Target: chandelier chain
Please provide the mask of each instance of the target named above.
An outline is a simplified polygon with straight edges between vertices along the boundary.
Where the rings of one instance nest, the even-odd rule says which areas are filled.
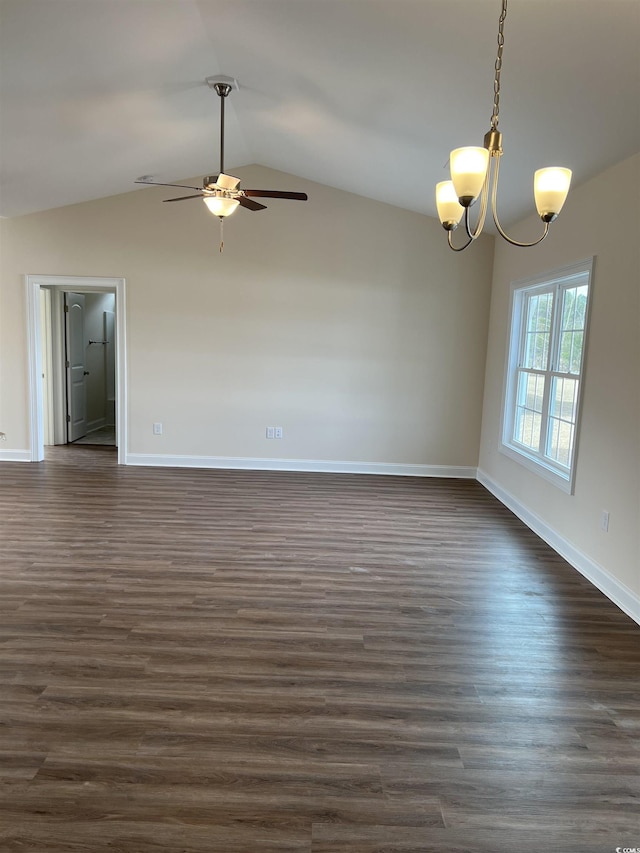
[[[494,91],[494,96],[493,111],[491,119],[491,130],[497,131],[499,120],[500,92],[500,81],[502,66],[502,59],[504,44],[504,24],[507,12],[507,0],[502,0],[502,8],[499,20],[498,35],[497,40],[498,48],[495,66]]]

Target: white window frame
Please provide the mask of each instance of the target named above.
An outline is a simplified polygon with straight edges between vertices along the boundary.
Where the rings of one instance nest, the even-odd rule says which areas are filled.
[[[594,257],[511,284],[509,316],[510,329],[504,379],[500,451],[523,466],[549,481],[570,495],[574,493],[586,359],[590,309],[593,287],[593,273]],[[549,413],[551,378],[567,376],[578,381],[575,428],[572,455],[569,466],[565,466],[545,455],[543,451],[535,451],[513,439],[516,414],[518,370],[522,367],[523,343],[525,338],[526,320],[525,311],[528,296],[551,292],[554,296],[549,352],[549,362],[546,370],[535,371],[545,376],[545,389],[542,414],[543,426],[541,445],[544,449]],[[580,370],[578,374],[563,374],[557,370],[561,317],[559,297],[563,291],[584,284],[588,286]]]

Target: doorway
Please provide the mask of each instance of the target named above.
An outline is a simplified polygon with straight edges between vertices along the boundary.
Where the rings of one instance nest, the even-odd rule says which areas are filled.
[[[115,373],[115,294],[111,292],[92,292],[80,293],[64,291],[64,304],[65,351],[54,354],[53,360],[64,367],[66,392],[65,401],[56,399],[58,405],[64,404],[66,424],[66,443],[117,446],[115,424],[115,392],[117,385]],[[47,383],[50,387],[50,396],[55,397],[51,375],[47,376],[43,358],[44,399],[47,399]],[[58,442],[47,442],[47,408],[45,404],[45,444]],[[41,296],[47,292],[41,288]]]
[[[39,276],[27,275],[30,408],[30,455],[32,461],[43,461],[45,444],[84,443],[117,444],[118,464],[125,464],[127,449],[127,408],[125,316],[125,279],[87,277]],[[109,428],[113,437],[109,440]]]

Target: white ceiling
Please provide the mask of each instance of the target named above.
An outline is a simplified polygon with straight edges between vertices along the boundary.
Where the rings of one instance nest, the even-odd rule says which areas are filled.
[[[146,174],[167,182],[218,171],[219,98],[204,84],[204,77],[222,73],[237,78],[241,87],[227,101],[226,169],[257,163],[434,216],[433,185],[446,177],[445,165],[451,147],[482,143],[493,105],[493,71],[500,0],[0,0],[0,215],[11,216],[134,190],[134,178]],[[640,0],[511,0],[506,24],[500,125],[505,137],[499,203],[506,223],[532,210],[532,172],[542,165],[569,165],[577,183],[640,149]]]

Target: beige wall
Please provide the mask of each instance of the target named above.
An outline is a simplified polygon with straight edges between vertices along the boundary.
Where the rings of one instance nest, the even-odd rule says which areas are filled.
[[[24,274],[123,276],[127,282],[127,331],[130,453],[474,466],[478,458],[493,242],[485,237],[469,254],[453,255],[436,220],[259,167],[239,169],[245,186],[307,190],[310,202],[272,201],[267,211],[252,213],[241,210],[225,223],[225,254],[218,254],[219,224],[197,199],[172,205],[161,204],[173,191],[153,188],[1,222],[0,337],[0,428],[7,433],[6,450],[27,448],[28,426]],[[265,440],[265,426],[283,426],[284,440]],[[152,423],[163,422],[164,435],[152,435]]]
[[[496,483],[564,539],[638,597],[640,591],[640,220],[636,198],[640,180],[640,154],[573,189],[561,216],[546,241],[534,250],[517,250],[500,241],[496,246],[486,375],[480,468]],[[509,283],[591,256],[596,255],[575,495],[568,495],[499,452],[500,418],[508,329]],[[602,509],[610,511],[609,533],[599,529]],[[533,218],[522,225],[521,239],[538,228]]]

